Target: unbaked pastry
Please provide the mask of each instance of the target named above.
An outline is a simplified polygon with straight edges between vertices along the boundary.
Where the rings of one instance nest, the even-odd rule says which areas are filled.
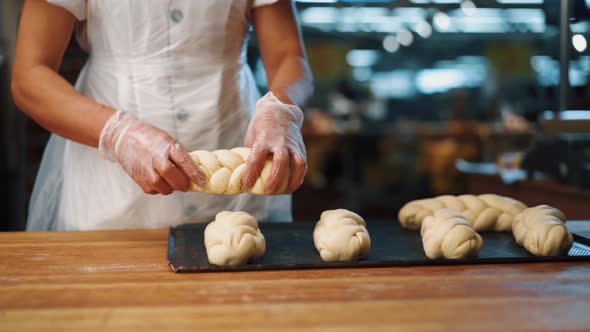
[[[541,205],[536,207],[528,208],[516,216],[512,225],[512,231],[516,242],[532,254],[538,256],[553,256],[567,253],[573,242],[573,237],[565,225],[566,219],[565,215],[558,209],[545,205]]]
[[[415,200],[408,203],[401,208],[398,214],[398,218],[402,227],[410,229],[419,229],[425,217],[433,215],[435,211],[444,208],[450,208],[461,212],[473,226],[476,231],[486,231],[490,230],[499,231],[510,231],[514,217],[528,207],[522,203],[512,198],[491,194],[484,194],[479,196],[469,195],[464,195],[456,196],[446,195],[428,199]]]
[[[426,256],[431,259],[443,258],[452,259],[471,257],[478,255],[483,243],[481,236],[476,232],[463,214],[453,209],[445,208],[436,210],[433,216],[426,216],[421,227],[421,231],[423,246]]]
[[[259,228],[255,219],[250,215],[244,212],[238,211],[234,212],[228,211],[224,211],[217,214],[215,220],[207,225],[204,232],[204,241],[209,262],[214,265],[223,266],[232,266],[244,264],[256,258],[263,256],[265,251],[266,245],[265,239]]]
[[[189,154],[193,160],[202,170],[209,180],[205,188],[200,188],[194,183],[191,184],[191,191],[230,195],[241,194],[245,192],[242,187],[242,178],[250,152],[249,148],[240,147],[229,150],[224,149],[213,151],[197,150]],[[272,163],[272,158],[269,157],[264,166],[258,179],[248,193],[259,195],[266,195],[265,185],[269,178],[271,173]],[[285,177],[282,182],[277,194],[283,194],[287,189],[289,178]]]
[[[344,209],[338,209],[324,211],[321,216],[315,227],[313,235],[315,246],[323,260],[327,262],[342,261],[350,261],[365,258],[369,255],[371,242],[369,234],[366,228],[366,224],[362,217],[355,213]]]

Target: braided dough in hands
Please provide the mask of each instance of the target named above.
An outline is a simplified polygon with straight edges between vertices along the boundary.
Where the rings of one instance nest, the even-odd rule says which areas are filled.
[[[229,150],[224,149],[213,151],[213,152],[202,150],[191,152],[190,155],[193,160],[207,177],[208,180],[206,186],[202,188],[193,183],[191,185],[191,191],[204,192],[214,194],[224,194],[228,195],[241,194],[245,192],[258,195],[262,195],[271,194],[266,192],[265,186],[271,175],[272,161],[271,157],[267,159],[260,175],[253,186],[249,191],[245,191],[242,183],[242,179],[248,158],[251,151],[249,148],[239,147]],[[276,194],[280,194],[285,193],[289,180],[288,176],[283,178],[279,190]]]
[[[316,225],[313,233],[314,243],[322,259],[327,262],[356,260],[365,258],[369,255],[371,241],[369,234],[366,228],[366,224],[362,217],[355,213],[344,209],[324,211]]]
[[[539,205],[525,210],[515,217],[512,227],[513,236],[518,244],[522,246],[533,255],[540,256],[553,256],[563,254],[568,252],[573,242],[573,237],[565,225],[566,217],[560,210],[546,205]]]
[[[445,195],[434,198],[417,200],[409,202],[400,209],[398,216],[400,223],[402,227],[415,230],[420,229],[422,223],[427,216],[433,216],[436,211],[443,208],[450,208],[463,213],[463,214],[476,231],[486,231],[490,230],[499,231],[510,231],[515,216],[527,208],[524,204],[514,199],[493,194],[484,194],[479,196],[469,195],[463,195],[457,196]]]
[[[265,191],[270,194],[275,194],[281,192],[281,181],[285,178],[289,178],[289,182],[285,191],[289,193],[293,192],[302,184],[307,168],[307,159],[305,146],[301,131],[304,119],[303,112],[298,106],[282,102],[270,91],[257,101],[255,110],[247,130],[244,145],[252,149],[246,170],[243,175],[243,185],[247,188],[253,187],[270,154],[272,158],[272,167],[270,171],[270,176],[266,178]]]
[[[261,232],[255,219],[247,213],[238,211],[236,212],[224,211],[217,214],[215,220],[207,225],[204,232],[204,241],[209,262],[212,264],[220,266],[232,266],[244,264],[252,260],[263,256],[266,248],[266,244],[265,239]]]
[[[443,258],[453,259],[477,256],[478,255],[483,243],[481,236],[476,232],[463,214],[452,209],[446,208],[436,210],[433,216],[428,216],[424,218],[421,228],[421,232],[424,250],[427,257],[431,259]]]

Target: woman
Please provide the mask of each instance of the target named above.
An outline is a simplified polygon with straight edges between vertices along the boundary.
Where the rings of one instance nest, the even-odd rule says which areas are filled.
[[[53,133],[46,149],[31,200],[27,229],[32,230],[73,230],[165,227],[187,222],[207,222],[220,210],[243,210],[260,220],[290,221],[290,195],[262,196],[217,196],[187,191],[191,182],[202,186],[206,179],[189,157],[187,151],[247,146],[253,148],[243,180],[243,186],[251,187],[260,173],[263,163],[270,154],[273,159],[272,175],[265,190],[276,193],[282,179],[289,177],[289,194],[301,184],[307,167],[305,149],[300,132],[303,114],[299,106],[311,93],[311,81],[291,0],[26,0],[22,14],[13,71],[12,90],[15,102],[27,115]],[[74,88],[56,73],[73,31],[90,55]],[[270,92],[261,98],[246,62],[246,38],[250,25],[254,27],[267,74]]]

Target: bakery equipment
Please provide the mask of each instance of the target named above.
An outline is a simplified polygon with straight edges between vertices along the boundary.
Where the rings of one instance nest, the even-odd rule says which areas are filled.
[[[204,224],[188,224],[171,228],[169,234],[168,261],[172,270],[176,272],[192,272],[295,269],[317,268],[347,268],[389,266],[438,265],[492,263],[538,262],[584,260],[590,261],[590,241],[583,237],[574,235],[575,242],[567,255],[547,257],[533,256],[517,244],[510,232],[502,233],[493,232],[480,233],[483,238],[483,246],[478,257],[474,258],[446,260],[442,259],[428,259],[424,254],[420,232],[402,229],[396,220],[380,222],[367,221],[367,228],[371,237],[371,249],[367,259],[353,262],[323,262],[315,247],[312,234],[316,223],[310,222],[280,223],[259,223],[260,228],[266,239],[266,251],[262,258],[252,263],[233,267],[218,267],[209,264],[203,240]]]
[[[590,111],[566,111],[556,115],[547,112],[542,118],[543,135],[534,142],[523,158],[521,167],[528,173],[528,178],[533,178],[536,173],[542,173],[543,177],[548,177],[565,184],[580,188],[590,188]]]

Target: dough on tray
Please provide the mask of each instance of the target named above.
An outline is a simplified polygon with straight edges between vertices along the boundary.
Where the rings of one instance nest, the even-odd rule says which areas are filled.
[[[538,256],[552,256],[566,254],[569,250],[573,242],[573,237],[565,225],[566,219],[565,215],[558,209],[545,205],[540,205],[525,210],[516,216],[512,228],[512,232],[516,242],[532,254]]]
[[[476,231],[486,231],[490,230],[499,231],[510,231],[512,228],[512,223],[516,215],[528,207],[521,202],[511,198],[492,194],[476,195],[463,195],[457,196],[447,195],[439,196],[434,198],[417,200],[409,202],[401,208],[398,214],[398,219],[403,228],[419,230],[423,221],[428,216],[433,216],[436,211],[443,208],[450,208],[462,213],[471,224]]]
[[[259,228],[256,220],[247,213],[239,211],[234,212],[224,211],[217,214],[215,220],[207,225],[204,232],[204,241],[209,262],[214,265],[223,266],[232,266],[244,264],[252,260],[263,256],[266,248],[266,244],[265,239]]]
[[[359,260],[368,256],[370,249],[371,242],[369,234],[366,228],[366,224],[362,217],[355,213],[344,209],[337,209],[324,211],[321,216],[315,227],[313,235],[314,243],[322,259],[327,262]]]
[[[481,237],[474,229],[463,214],[453,209],[444,208],[436,210],[433,216],[429,216],[425,217],[421,227],[421,232],[424,250],[427,257],[431,259],[443,258],[452,259],[471,257],[477,256],[482,246],[483,242]]]

